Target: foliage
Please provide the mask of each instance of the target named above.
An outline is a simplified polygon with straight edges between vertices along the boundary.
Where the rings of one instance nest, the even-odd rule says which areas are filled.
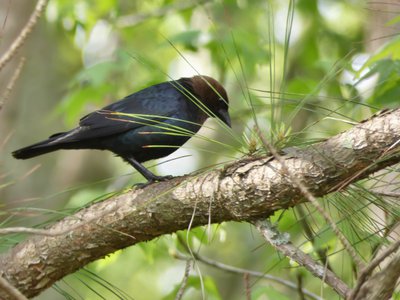
[[[393,38],[374,54],[367,54],[363,42],[366,16],[365,1],[276,1],[254,0],[193,1],[181,8],[184,1],[157,0],[142,1],[106,0],[102,1],[84,0],[73,1],[52,0],[47,10],[46,23],[61,41],[54,46],[63,70],[70,79],[61,102],[56,105],[52,114],[54,125],[59,119],[67,127],[73,126],[84,114],[151,84],[200,73],[221,79],[230,94],[230,110],[234,125],[233,132],[228,134],[220,128],[202,132],[207,140],[195,139],[184,147],[193,158],[189,163],[199,167],[212,167],[244,155],[260,155],[265,153],[258,131],[280,149],[289,146],[303,146],[333,135],[381,109],[398,104],[400,95],[400,38]],[[302,281],[304,287],[318,295],[322,289],[324,298],[333,299],[336,294],[312,276],[273,250],[246,224],[219,224],[170,235],[117,252],[66,278],[38,299],[53,299],[55,289],[63,299],[173,299],[180,287],[186,264],[170,255],[178,251],[190,256],[182,240],[195,252],[235,266],[267,273],[293,281]],[[390,227],[383,219],[378,227],[375,215],[383,212],[389,215],[388,219],[398,220],[398,205],[389,213],[384,199],[370,192],[385,180],[385,175],[380,175],[329,196],[322,202],[344,233],[367,260],[379,245],[387,241]],[[293,242],[317,259],[327,259],[330,266],[347,282],[351,282],[354,276],[351,261],[338,242],[337,238],[311,206],[305,205],[298,209],[280,212],[271,218],[281,230],[289,232]],[[242,277],[209,267],[197,262],[188,279],[184,299],[221,299],[245,299],[245,283]],[[40,224],[49,222],[85,205],[92,200],[129,185],[133,181],[117,175],[120,171],[108,173],[93,184],[77,185],[59,194],[40,195],[41,204],[59,197],[67,211],[61,212],[62,207],[39,210]],[[258,278],[249,278],[252,299],[288,299],[298,292]],[[14,213],[4,220],[3,226],[22,223]],[[23,237],[2,239],[4,249]],[[13,184],[7,181],[0,185],[3,190]],[[396,182],[397,172],[391,169],[390,175]],[[177,167],[180,163],[179,158],[168,165]],[[81,171],[96,173],[94,166]],[[28,216],[31,208],[21,209]],[[208,123],[208,127],[218,128],[215,123]],[[9,209],[6,215],[16,211]],[[397,17],[388,26],[395,24]],[[360,67],[359,58],[364,58]]]

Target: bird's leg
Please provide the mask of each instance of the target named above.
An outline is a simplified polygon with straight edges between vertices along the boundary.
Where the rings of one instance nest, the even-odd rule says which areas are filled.
[[[148,183],[147,181],[146,185],[151,183],[154,182],[167,180],[172,178],[174,176],[167,175],[169,176],[158,176],[154,174],[151,172],[140,163],[132,157],[124,157],[125,160],[147,179]]]

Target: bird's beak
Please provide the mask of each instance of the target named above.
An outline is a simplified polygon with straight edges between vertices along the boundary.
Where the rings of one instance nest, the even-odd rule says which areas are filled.
[[[217,117],[224,122],[227,126],[231,127],[231,121],[228,111],[224,109],[219,109],[217,113]]]

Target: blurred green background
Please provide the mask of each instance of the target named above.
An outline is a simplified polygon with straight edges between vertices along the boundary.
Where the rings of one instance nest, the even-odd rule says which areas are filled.
[[[205,168],[212,168],[246,155],[259,155],[265,153],[254,129],[257,123],[264,136],[277,147],[304,146],[340,132],[385,107],[396,107],[400,101],[400,72],[399,5],[394,1],[377,2],[320,0],[276,1],[257,0],[185,1],[156,0],[146,1],[124,0],[50,0],[46,12],[19,54],[27,59],[21,76],[1,112],[1,185],[2,226],[42,226],[71,213],[78,208],[144,180],[132,168],[110,153],[98,151],[62,151],[25,161],[14,160],[9,154],[14,150],[73,127],[83,115],[150,85],[168,80],[200,74],[209,75],[219,80],[229,92],[233,134],[228,134],[211,119],[198,135],[206,138],[194,138],[173,155],[161,161],[146,163],[161,175],[181,175]],[[175,234],[119,251],[67,277],[36,299],[173,299],[184,275],[185,261],[174,258],[174,253],[185,251]],[[178,233],[200,254],[216,261],[277,276],[297,283],[326,299],[339,299],[332,290],[268,246],[249,224],[225,223],[193,230],[187,237],[185,232]],[[379,244],[393,237],[383,234],[398,223],[398,203],[386,212],[387,200],[370,192],[372,188],[398,189],[397,169],[391,169],[325,198],[321,201],[362,256],[367,260]],[[320,260],[319,251],[328,257],[328,263],[343,280],[352,285],[355,278],[350,260],[329,228],[311,206],[303,205],[299,208],[276,213],[272,220],[278,222],[279,229],[289,232],[293,243]],[[183,299],[246,299],[246,282],[243,276],[206,266],[199,261],[193,270]],[[0,5],[0,53],[4,52],[29,18],[36,2],[27,0],[1,0]],[[248,282],[253,299],[300,299],[297,291],[263,279],[250,277]],[[0,74],[0,89],[4,90],[18,63],[17,57]],[[1,248],[4,252],[25,235],[2,236]]]

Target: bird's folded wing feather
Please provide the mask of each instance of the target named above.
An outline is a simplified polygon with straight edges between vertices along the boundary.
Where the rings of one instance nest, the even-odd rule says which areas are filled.
[[[135,94],[128,96],[122,100],[105,107],[102,109],[91,113],[80,119],[79,126],[68,139],[69,141],[105,137],[146,126],[160,126],[160,123],[176,115],[177,109],[177,105],[176,90],[167,89],[165,90],[158,90],[157,93],[144,95]],[[146,97],[144,101],[142,97]],[[182,97],[180,94],[178,97]]]

